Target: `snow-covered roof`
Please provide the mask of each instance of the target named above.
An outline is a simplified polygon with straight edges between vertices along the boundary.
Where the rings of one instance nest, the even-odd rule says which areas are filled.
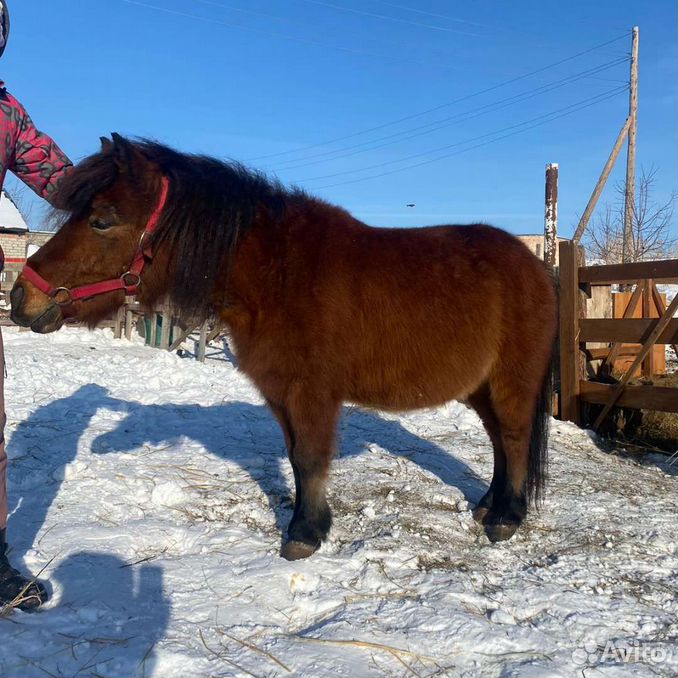
[[[6,191],[3,188],[0,194],[0,230],[15,230],[28,231],[28,226],[24,219],[13,201]]]

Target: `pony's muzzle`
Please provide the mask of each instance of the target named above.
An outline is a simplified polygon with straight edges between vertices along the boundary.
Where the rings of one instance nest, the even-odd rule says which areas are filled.
[[[19,326],[28,327],[36,333],[48,333],[58,330],[62,325],[64,320],[61,308],[48,296],[36,289],[32,290],[27,289],[29,285],[18,279],[10,293],[11,310],[10,319]]]

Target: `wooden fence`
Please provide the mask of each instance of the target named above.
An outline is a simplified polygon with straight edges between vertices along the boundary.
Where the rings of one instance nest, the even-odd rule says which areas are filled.
[[[205,359],[207,345],[223,332],[223,328],[213,323],[206,322],[201,324],[184,321],[173,314],[169,306],[162,305],[153,313],[145,312],[133,298],[127,298],[126,303],[119,309],[112,322],[115,338],[121,338],[124,334],[127,339],[131,338],[135,323],[145,322],[146,341],[150,346],[171,351],[177,350],[188,337],[194,333],[198,334],[196,358],[203,363]]]
[[[579,248],[575,243],[567,241],[559,244],[560,320],[560,419],[582,424],[582,403],[592,403],[604,406],[592,426],[596,430],[615,405],[633,408],[678,412],[678,391],[674,388],[645,385],[629,385],[630,379],[643,364],[650,365],[646,372],[651,371],[651,350],[655,344],[672,344],[675,351],[678,341],[678,319],[673,317],[678,307],[678,294],[667,307],[656,289],[656,283],[678,283],[678,259],[597,266],[581,266]],[[586,318],[584,299],[594,285],[636,284],[625,317],[618,319]],[[640,344],[634,359],[616,384],[601,383],[587,379],[587,342],[603,342],[609,345],[608,349],[597,349],[588,352],[588,357],[612,364],[621,351],[622,344]],[[651,300],[657,311],[658,318],[630,318],[640,299],[644,289],[645,295],[643,303],[646,309]]]

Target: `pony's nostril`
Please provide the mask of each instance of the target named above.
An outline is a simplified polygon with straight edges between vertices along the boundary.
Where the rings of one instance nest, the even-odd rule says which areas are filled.
[[[25,295],[25,291],[22,285],[18,284],[15,284],[11,291],[10,295],[10,299],[12,308],[18,310],[22,303]]]

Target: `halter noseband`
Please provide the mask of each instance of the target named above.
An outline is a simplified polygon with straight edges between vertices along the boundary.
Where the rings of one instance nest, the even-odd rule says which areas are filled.
[[[117,278],[71,288],[63,287],[54,287],[30,266],[26,264],[22,271],[23,277],[33,284],[36,288],[48,296],[58,305],[62,307],[70,306],[75,301],[86,299],[106,293],[123,289],[126,295],[132,296],[137,294],[141,281],[141,275],[147,259],[152,259],[152,253],[149,247],[144,247],[144,241],[156,228],[165,205],[168,193],[169,183],[168,178],[162,175],[160,193],[157,204],[147,223],[132,261],[127,271]]]

